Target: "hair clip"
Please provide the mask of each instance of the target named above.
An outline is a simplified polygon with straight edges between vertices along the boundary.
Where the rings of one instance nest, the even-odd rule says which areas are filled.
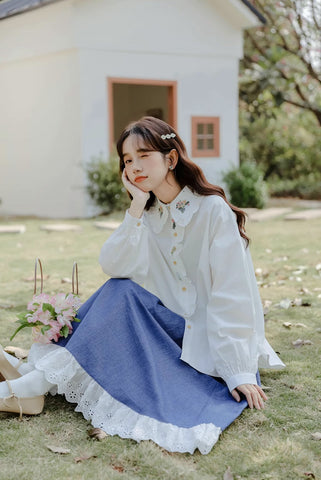
[[[161,137],[163,140],[173,138],[177,137],[176,136],[176,134],[174,133],[170,133],[172,134],[167,134],[161,135]]]

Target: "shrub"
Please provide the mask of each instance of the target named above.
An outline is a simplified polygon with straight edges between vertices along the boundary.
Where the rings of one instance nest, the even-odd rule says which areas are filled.
[[[256,164],[253,162],[243,162],[239,168],[234,168],[224,174],[223,179],[230,194],[231,203],[240,207],[245,207],[264,208],[267,198],[267,189],[266,184],[263,179],[263,174]]]
[[[115,211],[125,210],[129,204],[129,198],[120,178],[118,158],[114,153],[107,162],[102,156],[94,157],[87,167],[87,171],[86,171],[88,180],[87,191],[97,206],[102,207],[103,213],[108,214]]]
[[[302,199],[313,200],[321,200],[321,175],[311,174],[305,177],[300,177],[296,179],[287,179],[271,178],[268,182],[268,186],[269,194],[274,197],[297,197]]]

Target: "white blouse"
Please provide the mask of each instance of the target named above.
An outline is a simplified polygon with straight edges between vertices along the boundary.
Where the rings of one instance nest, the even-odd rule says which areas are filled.
[[[130,278],[161,299],[164,305],[186,319],[181,359],[199,371],[214,376],[223,378],[230,391],[242,383],[256,384],[256,374],[258,367],[279,368],[285,367],[265,338],[263,311],[249,250],[239,233],[235,215],[225,201],[219,195],[201,196],[185,187],[169,205],[157,200],[152,208],[144,213],[141,219],[134,218],[127,211],[123,223],[104,243],[99,260],[104,272],[111,277]]]

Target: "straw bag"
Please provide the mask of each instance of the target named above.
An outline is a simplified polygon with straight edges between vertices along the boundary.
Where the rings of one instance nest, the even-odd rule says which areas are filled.
[[[67,294],[63,293],[58,293],[54,295],[43,293],[43,272],[42,263],[38,257],[35,261],[34,284],[34,292],[33,299],[28,303],[27,310],[19,314],[17,322],[19,326],[9,340],[12,340],[19,331],[27,327],[32,328],[32,333],[33,341],[43,343],[57,342],[62,337],[66,338],[72,333],[73,327],[73,322],[81,322],[76,316],[77,311],[81,305],[79,297],[78,276],[78,265],[74,261],[72,273],[72,292]],[[41,281],[40,294],[37,294],[37,271],[38,263],[40,268],[40,277]]]

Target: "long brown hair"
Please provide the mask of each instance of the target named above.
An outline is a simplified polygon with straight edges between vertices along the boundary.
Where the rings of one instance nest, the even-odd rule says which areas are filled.
[[[122,148],[125,140],[131,135],[138,135],[143,141],[145,146],[153,151],[158,151],[164,155],[168,154],[174,148],[178,153],[178,161],[174,171],[176,180],[182,189],[187,185],[192,191],[204,196],[216,195],[221,197],[230,207],[235,214],[239,230],[241,237],[245,239],[248,246],[249,239],[245,232],[245,226],[246,216],[245,212],[229,203],[227,199],[224,191],[220,186],[214,185],[208,182],[201,168],[189,159],[184,143],[175,130],[165,122],[154,117],[146,116],[139,120],[131,123],[123,130],[117,143],[117,149],[120,160],[120,171],[122,172],[125,167]],[[145,210],[148,210],[153,204],[155,200],[155,195],[150,191],[150,197],[146,204]],[[171,134],[175,134],[175,137],[166,138],[162,138],[163,135]]]

